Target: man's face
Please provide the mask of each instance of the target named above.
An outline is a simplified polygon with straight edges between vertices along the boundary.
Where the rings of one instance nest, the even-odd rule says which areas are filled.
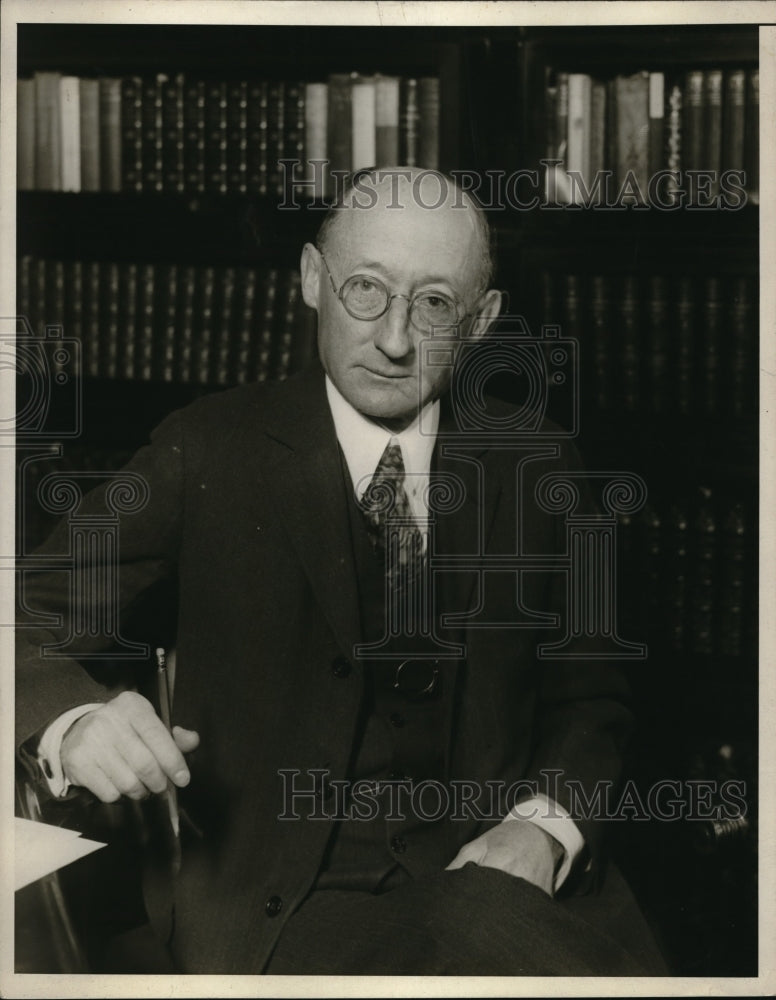
[[[448,388],[453,368],[421,363],[421,342],[432,334],[417,329],[410,319],[409,302],[419,290],[436,290],[459,301],[465,313],[474,311],[480,289],[475,286],[480,270],[471,211],[451,208],[427,209],[413,201],[410,192],[399,200],[402,208],[388,208],[384,200],[369,209],[346,208],[333,227],[325,251],[325,262],[314,248],[307,247],[308,262],[302,271],[315,270],[315,302],[311,302],[310,275],[305,278],[305,299],[318,309],[318,347],[323,367],[341,394],[362,413],[396,429],[409,424],[424,405],[439,396]],[[374,320],[359,320],[349,314],[335,293],[326,265],[338,291],[346,280],[356,274],[381,281],[390,293],[407,297],[393,299],[386,313]],[[447,348],[453,331],[441,332]],[[471,319],[466,318],[460,327],[463,333]]]

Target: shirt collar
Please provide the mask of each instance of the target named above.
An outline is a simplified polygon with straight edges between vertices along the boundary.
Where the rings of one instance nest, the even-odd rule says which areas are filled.
[[[357,497],[360,499],[373,475],[387,443],[394,438],[400,442],[406,473],[415,477],[428,476],[438,428],[440,405],[438,400],[428,403],[409,426],[399,433],[395,434],[361,414],[343,396],[326,375],[327,396],[338,440],[344,454]]]

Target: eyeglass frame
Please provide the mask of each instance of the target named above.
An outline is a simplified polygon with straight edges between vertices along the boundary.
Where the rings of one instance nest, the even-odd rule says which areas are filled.
[[[404,298],[408,303],[407,314],[412,323],[412,307],[419,296],[415,295],[411,298],[401,293],[391,293],[387,285],[379,278],[364,273],[363,277],[378,282],[382,285],[388,295],[385,307],[378,315],[368,318],[354,315],[345,303],[342,292],[346,284],[354,278],[361,276],[359,272],[347,277],[338,290],[322,249],[316,246],[315,248],[323,260],[334,293],[345,310],[352,318],[362,322],[372,322],[384,316],[388,311],[392,302],[396,298]],[[458,327],[467,317],[475,314],[471,311],[466,311],[459,316],[453,324],[445,325],[439,324],[440,328]],[[451,294],[450,299],[456,304],[456,310],[464,304]],[[413,322],[416,328],[422,332],[426,332]],[[429,328],[433,332],[433,326]]]

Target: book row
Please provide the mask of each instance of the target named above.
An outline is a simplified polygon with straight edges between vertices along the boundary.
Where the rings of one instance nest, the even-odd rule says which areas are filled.
[[[618,533],[622,564],[623,604],[629,605],[633,624],[640,622],[644,637],[662,649],[698,654],[727,656],[756,655],[757,621],[757,520],[755,504],[714,496],[712,489],[704,487],[693,497],[650,503],[634,516],[624,518]]]
[[[756,280],[749,276],[625,275],[594,275],[562,274],[546,271],[542,273],[542,322],[560,324],[563,335],[577,339],[579,346],[582,404],[603,410],[685,415],[691,413],[738,417],[756,413],[758,382],[758,293]]]
[[[34,333],[42,338],[51,326],[61,328],[63,370],[92,377],[225,385],[284,378],[309,364],[315,356],[315,314],[302,302],[299,273],[289,270],[161,264],[47,260],[24,256],[18,263],[17,313],[27,318]]]
[[[402,165],[439,168],[440,85],[438,77],[410,78],[350,73],[331,74],[325,82],[191,79],[184,74],[83,78],[42,70],[30,78],[18,80],[17,107],[18,185],[20,190],[109,191],[284,195],[292,183],[309,198],[322,199],[338,193],[337,177],[365,167]]]
[[[725,71],[719,69],[691,70],[675,77],[659,72],[642,71],[601,81],[587,74],[559,72],[550,77],[545,96],[545,150],[547,158],[560,166],[547,176],[556,202],[575,204],[601,203],[605,197],[600,181],[609,170],[619,191],[636,203],[671,204],[678,199],[686,172],[700,172],[688,186],[690,204],[714,203],[743,189],[751,203],[759,203],[759,70],[735,68]]]

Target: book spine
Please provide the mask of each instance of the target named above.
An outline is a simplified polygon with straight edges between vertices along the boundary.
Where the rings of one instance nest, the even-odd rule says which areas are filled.
[[[194,343],[195,311],[197,307],[198,275],[197,270],[194,266],[187,266],[182,269],[180,287],[179,334],[178,339],[176,365],[177,380],[184,383],[189,383],[193,380],[194,360]]]
[[[743,69],[728,72],[725,87],[725,100],[723,134],[722,169],[741,171],[745,170],[745,109],[746,75]]]
[[[743,651],[744,611],[746,596],[746,519],[743,505],[739,503],[731,509],[724,520],[721,536],[720,578],[721,582],[719,606],[720,610],[716,646],[723,656],[739,657]]]
[[[729,411],[733,417],[739,418],[755,410],[757,398],[757,320],[754,309],[755,297],[750,279],[743,277],[735,277],[729,286],[728,323],[728,337],[731,346],[729,376]]]
[[[282,194],[284,176],[280,161],[284,154],[284,143],[286,122],[285,85],[280,82],[271,82],[269,86],[268,107],[268,132],[267,136],[269,173],[268,180],[268,189],[270,193]]]
[[[633,275],[626,275],[623,282],[620,309],[621,330],[620,339],[620,387],[622,406],[625,411],[634,413],[638,408],[640,400],[639,386],[641,366],[640,361],[639,296],[637,278]]]
[[[316,184],[311,190],[314,201],[322,201],[325,195],[325,179],[327,168],[325,163],[316,165],[316,161],[326,161],[328,154],[327,134],[328,90],[327,83],[306,83],[305,92],[305,179]]]
[[[122,186],[125,191],[141,193],[143,190],[143,83],[141,78],[136,76],[124,77],[121,84],[122,104],[121,120],[122,124]]]
[[[248,135],[247,112],[248,86],[247,81],[235,81],[227,85],[227,188],[231,193],[246,194],[248,189],[248,168],[247,149]]]
[[[194,358],[193,381],[203,385],[211,382],[211,371],[214,335],[213,330],[214,319],[215,269],[211,266],[204,266],[200,272],[199,301],[195,321]]]
[[[150,381],[154,374],[154,348],[155,344],[154,311],[156,276],[156,270],[153,264],[140,265],[138,277],[138,288],[139,296],[137,313],[138,317],[138,336],[136,348],[135,378],[144,381]]]
[[[671,648],[677,652],[684,651],[687,640],[686,622],[688,591],[688,545],[689,525],[687,516],[682,507],[675,505],[668,511],[665,552],[663,589],[666,600],[666,626]]]
[[[717,526],[714,513],[708,495],[698,512],[693,526],[695,539],[694,570],[691,591],[691,619],[690,628],[693,652],[697,654],[706,655],[713,653],[714,595]]]
[[[65,282],[64,263],[60,260],[48,260],[45,266],[46,298],[46,328],[53,327],[57,329],[55,348],[51,353],[53,378],[58,381],[66,369],[66,353],[64,349],[64,327],[66,306],[65,301]]]
[[[593,80],[591,90],[591,108],[590,167],[591,179],[594,183],[596,177],[603,172],[606,167],[606,89],[604,82]]]
[[[20,78],[17,82],[17,187],[19,191],[33,190],[35,186],[35,81],[31,78],[26,79]]]
[[[185,188],[188,193],[204,193],[206,188],[205,167],[205,136],[206,132],[205,109],[205,83],[200,80],[186,81],[184,93],[184,166]]]
[[[100,301],[101,297],[100,262],[92,261],[84,264],[84,297],[85,301],[84,316],[84,333],[83,352],[84,374],[91,378],[98,378],[102,373],[102,351],[100,321]]]
[[[218,385],[226,385],[230,383],[232,370],[232,360],[234,336],[234,317],[236,274],[234,267],[224,267],[220,282],[220,306],[216,337],[213,382]]]
[[[667,103],[668,109],[666,135],[666,163],[671,175],[666,186],[667,194],[670,202],[675,204],[679,198],[679,181],[683,163],[682,133],[683,113],[683,89],[678,83],[673,83],[670,89]]]
[[[400,95],[399,78],[377,75],[375,85],[375,155],[376,165],[381,167],[394,166],[399,163],[399,99]]]
[[[670,407],[669,392],[670,376],[669,355],[670,326],[667,281],[662,275],[651,275],[649,282],[648,321],[649,340],[648,369],[647,375],[649,388],[648,394],[653,412],[660,414],[667,412]]]
[[[74,76],[61,76],[60,81],[60,105],[62,146],[61,173],[61,190],[68,192],[79,192],[81,187],[80,148],[80,115],[79,78]]]
[[[247,116],[248,135],[247,140],[247,180],[249,192],[265,196],[268,192],[269,163],[268,159],[269,95],[269,86],[267,81],[249,83],[248,93]]]
[[[709,193],[714,198],[718,197],[720,188],[719,177],[721,166],[722,126],[722,83],[723,75],[721,70],[709,70],[704,73],[704,126],[703,169],[711,174]]]
[[[100,367],[102,376],[111,379],[117,379],[120,369],[119,296],[119,265],[114,262],[103,262],[101,269],[100,335],[102,354]]]
[[[80,97],[80,146],[81,190],[85,192],[95,192],[100,190],[100,178],[101,170],[99,82],[95,79],[81,78],[79,87]]]
[[[68,337],[76,339],[80,346],[71,360],[69,371],[78,378],[84,373],[82,365],[83,359],[83,268],[80,260],[66,262],[65,268],[64,303],[65,328]]]
[[[759,69],[747,72],[746,114],[745,129],[745,156],[748,198],[752,204],[759,205],[760,198],[759,187]]]
[[[623,195],[623,202],[626,198],[631,203],[645,203],[648,188],[649,126],[649,73],[641,72],[626,77],[621,75],[616,81],[617,173],[618,185]]]
[[[723,343],[723,329],[724,325],[721,283],[718,277],[708,276],[704,283],[703,348],[700,359],[702,366],[700,383],[702,388],[702,403],[704,411],[709,417],[719,412],[721,400],[720,386],[721,378],[721,354]]]
[[[17,260],[16,316],[26,319],[31,326],[31,303],[32,283],[31,279],[32,259],[30,255],[24,255]]]
[[[265,272],[263,278],[262,301],[258,326],[257,349],[255,361],[254,377],[257,382],[266,381],[270,376],[273,347],[278,284],[278,270],[270,269]]]
[[[604,412],[612,407],[612,380],[610,372],[611,347],[609,340],[612,323],[611,295],[608,276],[594,275],[591,282],[592,358],[593,377],[592,382],[596,410]]]
[[[580,204],[584,203],[584,196],[580,188],[580,182],[585,188],[589,187],[590,175],[591,99],[591,79],[587,74],[569,73],[568,78],[568,119],[567,172],[574,174],[576,183],[572,189],[575,203]]]
[[[376,162],[375,86],[374,80],[362,77],[353,80],[351,93],[352,129],[352,154],[351,169],[353,173],[364,168],[374,166]]]
[[[253,375],[252,361],[255,340],[253,327],[256,303],[256,291],[257,277],[256,270],[252,268],[241,268],[238,272],[238,295],[239,301],[236,306],[235,315],[236,322],[235,345],[230,381],[239,384],[246,383]]]
[[[675,400],[678,411],[683,415],[690,414],[693,402],[694,372],[695,323],[696,319],[695,293],[692,278],[685,276],[679,279],[677,288],[676,311],[677,326],[675,340],[676,355],[675,360]]]
[[[158,376],[162,381],[171,382],[175,380],[177,367],[177,345],[178,333],[177,320],[178,278],[179,270],[177,265],[171,264],[160,269],[159,278],[160,287],[157,293],[158,307],[156,326],[159,332],[158,338],[159,344],[157,371]]]
[[[351,80],[349,74],[331,74],[328,81],[328,110],[327,129],[330,167],[326,185],[326,196],[330,198],[335,197],[340,188],[341,182],[337,180],[338,172],[350,173],[352,159],[352,129]]]
[[[57,72],[38,72],[34,74],[35,92],[35,185],[36,189],[54,191],[61,189],[62,157],[62,147],[60,101],[60,82],[61,74]]]
[[[419,126],[418,81],[413,78],[407,78],[402,81],[402,93],[400,111],[400,155],[403,165],[412,167],[419,166]]]
[[[438,170],[440,159],[440,115],[441,111],[440,80],[435,77],[425,77],[419,79],[418,90],[419,118],[419,165],[427,169]]]
[[[565,170],[567,165],[568,145],[569,99],[569,73],[560,71],[557,75],[557,97],[555,127],[556,147],[556,157],[561,161],[560,168]]]
[[[184,119],[185,81],[182,74],[177,74],[163,81],[162,94],[162,187],[166,192],[183,193],[185,189],[185,123]]]
[[[683,98],[683,170],[704,170],[703,162],[704,90],[704,76],[702,71],[689,71],[685,77],[685,84]]]
[[[144,191],[160,194],[163,190],[163,123],[162,119],[163,97],[163,89],[166,77],[159,73],[156,77],[144,80],[142,104],[143,124],[143,144],[142,155],[144,167]]]
[[[665,137],[664,130],[665,100],[665,78],[663,72],[650,72],[649,77],[649,97],[648,101],[649,121],[648,176],[651,178],[663,168],[664,162]]]
[[[119,370],[122,377],[128,380],[135,379],[138,368],[138,354],[137,350],[138,336],[138,266],[134,263],[128,263],[121,266],[119,291],[120,299],[120,316],[122,329],[119,356]]]
[[[46,310],[46,270],[45,261],[39,258],[33,258],[31,264],[30,324],[35,335],[41,338],[45,336],[45,326],[47,321]]]
[[[121,149],[122,143],[121,118],[121,82],[119,78],[101,77],[99,81],[100,149],[100,186],[103,191],[116,192],[121,191],[122,175]]]
[[[205,150],[206,156],[206,190],[213,194],[227,194],[227,85],[224,81],[214,82],[206,83],[205,117],[206,123]]]
[[[295,321],[300,290],[300,280],[298,272],[289,272],[285,277],[282,301],[282,307],[278,312],[278,322],[274,339],[274,347],[271,377],[276,380],[285,380],[291,372],[291,360],[295,327]]]
[[[278,196],[282,198],[293,177],[300,176],[303,170],[306,156],[305,139],[305,85],[303,81],[296,81],[285,84],[285,115],[284,158],[299,161],[299,166],[294,168],[286,174],[285,168],[280,171],[279,185],[276,192]]]

